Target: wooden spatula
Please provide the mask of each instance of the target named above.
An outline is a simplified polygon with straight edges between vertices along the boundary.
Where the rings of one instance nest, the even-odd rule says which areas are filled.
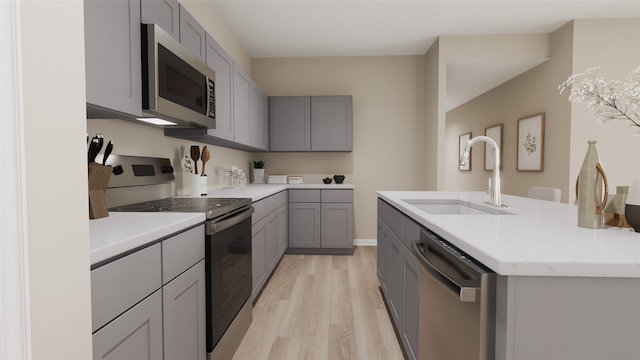
[[[202,150],[201,159],[203,163],[202,170],[201,172],[202,176],[205,176],[206,174],[205,170],[206,162],[210,159],[211,155],[209,150],[208,150],[207,146],[204,146]]]
[[[200,151],[199,146],[195,145],[192,145],[190,149],[190,152],[191,158],[194,162],[195,175],[196,174],[198,174],[197,162],[200,158]]]

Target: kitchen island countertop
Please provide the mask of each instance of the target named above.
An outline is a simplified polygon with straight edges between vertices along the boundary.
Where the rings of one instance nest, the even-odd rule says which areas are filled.
[[[503,203],[509,205],[504,215],[472,215],[430,214],[411,205],[411,201],[428,200],[459,200],[483,205],[488,199],[486,192],[379,191],[378,196],[406,215],[459,248],[500,275],[517,276],[621,277],[640,278],[640,235],[627,228],[586,229],[577,226],[577,206],[513,196],[503,195]]]

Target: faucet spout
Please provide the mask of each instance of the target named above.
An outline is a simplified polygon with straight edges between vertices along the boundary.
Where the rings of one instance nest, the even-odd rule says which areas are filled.
[[[471,148],[474,144],[481,141],[487,143],[492,147],[494,158],[494,166],[491,184],[491,197],[490,204],[496,206],[503,206],[501,198],[500,164],[500,150],[496,142],[492,138],[485,136],[477,136],[468,141],[462,154],[459,163],[460,165],[464,165],[468,162]]]

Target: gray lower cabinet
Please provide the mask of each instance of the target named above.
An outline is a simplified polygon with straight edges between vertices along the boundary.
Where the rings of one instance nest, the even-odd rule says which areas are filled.
[[[403,347],[409,359],[418,359],[418,330],[419,286],[418,277],[419,269],[417,260],[411,250],[411,242],[419,239],[420,229],[419,225],[382,200],[378,199],[377,271],[380,284],[393,322],[399,335]]]
[[[321,248],[321,207],[319,202],[317,203],[289,203],[289,248]]]
[[[140,359],[163,360],[162,309],[162,296],[161,289],[157,291],[130,309],[101,329],[93,334],[93,359]]]
[[[270,151],[352,151],[352,96],[287,96],[285,97],[269,97],[270,111],[269,117],[270,129]]]
[[[206,33],[203,26],[180,4],[179,15],[179,27],[180,31],[179,36],[179,41],[182,45],[200,58],[204,63],[206,60]]]
[[[85,34],[86,97],[88,118],[109,118],[118,117],[121,113],[124,117],[141,116],[142,111],[141,62],[140,0],[108,1],[93,1],[85,0],[84,4]]]
[[[283,255],[285,249],[288,236],[288,230],[287,226],[288,222],[287,214],[288,204],[288,192],[285,190],[253,203],[254,211],[252,219],[252,300],[255,300],[273,272]]]
[[[252,300],[256,300],[255,299],[266,283],[267,277],[266,257],[267,227],[266,228],[267,218],[263,218],[252,226]]]
[[[303,249],[328,249],[336,253],[352,253],[353,249],[353,190],[347,189],[328,190],[322,189],[291,189],[289,197],[289,247],[288,252],[295,253],[308,252]]]
[[[205,303],[204,226],[200,225],[130,254],[92,269],[91,274],[93,348],[93,359],[177,359],[200,360],[206,356],[205,330]]]
[[[164,360],[193,360],[204,359],[206,355],[206,312],[205,300],[206,298],[205,263],[204,259],[164,286],[162,290],[163,295],[164,347]]]
[[[156,24],[179,41],[180,22],[179,19],[180,5],[178,0],[141,0],[141,22],[147,24]]]

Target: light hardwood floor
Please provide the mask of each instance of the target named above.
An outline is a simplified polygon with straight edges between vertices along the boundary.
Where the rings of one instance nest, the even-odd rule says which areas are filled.
[[[283,360],[311,359],[315,360],[356,359],[378,359],[401,360],[403,356],[379,290],[376,272],[376,247],[356,247],[354,256],[304,255],[285,255],[254,307],[252,324],[232,360],[258,360],[262,359]]]

